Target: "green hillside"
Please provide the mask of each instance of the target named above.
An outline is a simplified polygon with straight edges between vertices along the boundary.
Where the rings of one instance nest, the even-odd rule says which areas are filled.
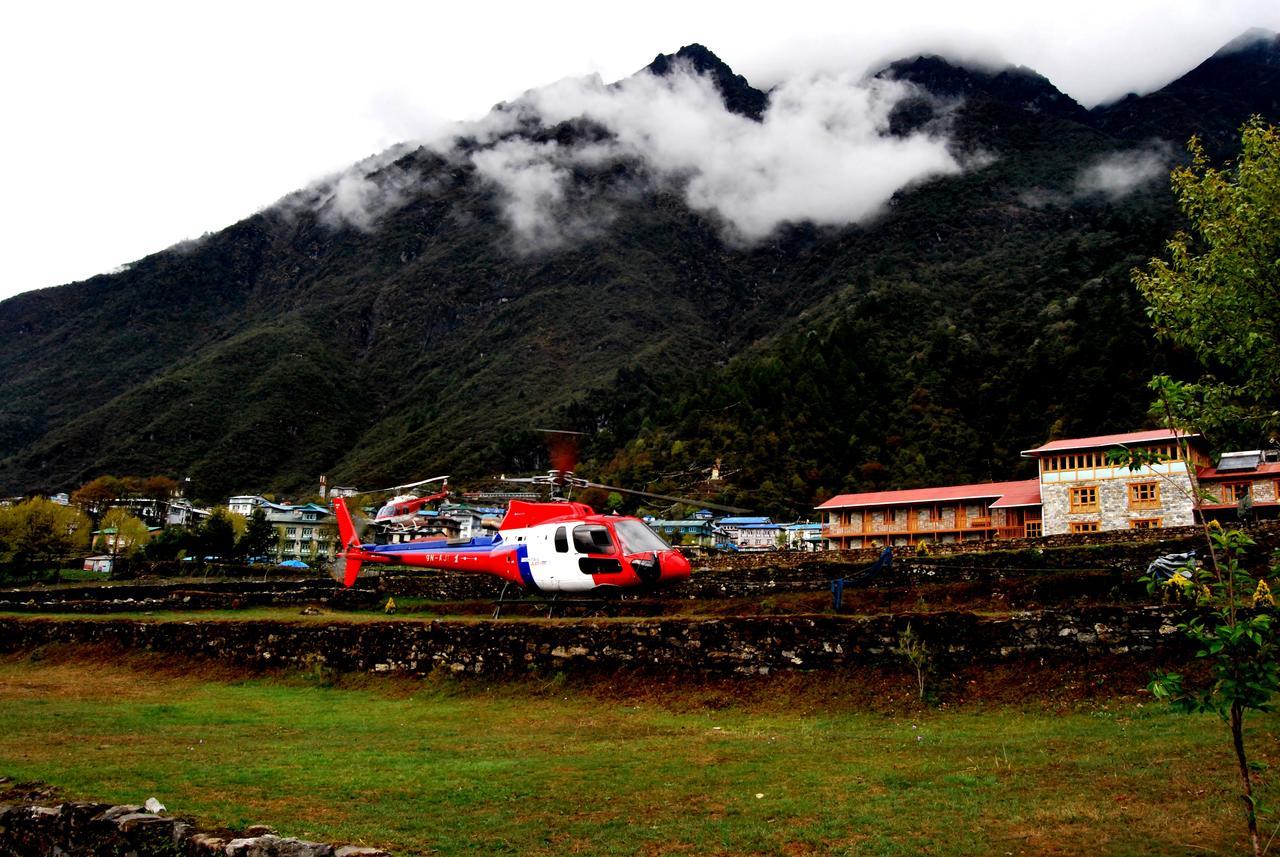
[[[564,246],[531,253],[515,249],[496,191],[469,163],[421,147],[369,173],[374,182],[397,170],[421,177],[367,230],[333,223],[322,207],[283,203],[204,239],[150,256],[119,273],[19,296],[0,303],[0,492],[68,490],[101,473],[158,472],[192,478],[195,495],[212,499],[243,491],[310,489],[324,472],[332,484],[369,484],[447,472],[457,479],[546,466],[546,452],[532,428],[553,424],[587,431],[586,466],[595,479],[692,491],[718,457],[729,478],[712,492],[770,511],[800,510],[841,489],[1018,476],[1020,451],[1057,434],[1131,428],[1146,423],[1145,378],[1177,357],[1157,350],[1127,272],[1159,250],[1178,222],[1166,181],[1146,181],[1122,196],[1079,191],[1080,166],[1114,152],[1166,151],[1171,162],[1191,132],[1226,142],[1249,113],[1280,116],[1274,40],[1219,55],[1162,91],[1087,112],[1031,71],[980,72],[925,57],[896,64],[881,74],[916,84],[921,97],[899,104],[892,129],[899,134],[946,119],[952,146],[969,167],[899,191],[882,214],[860,226],[788,225],[756,245],[729,240],[715,216],[691,210],[678,188],[648,180],[640,159],[575,168],[571,190],[577,211],[609,213]],[[731,109],[757,119],[766,97],[697,45],[654,63],[656,74],[681,58],[715,80]],[[581,122],[546,127],[525,122],[498,139],[461,141],[479,149],[513,138],[570,147],[591,145],[604,131]]]

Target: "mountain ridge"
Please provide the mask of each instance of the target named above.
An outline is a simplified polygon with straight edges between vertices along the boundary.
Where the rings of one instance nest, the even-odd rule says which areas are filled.
[[[735,473],[728,485],[702,487],[727,499],[760,497],[769,509],[800,511],[827,491],[1018,475],[1016,451],[1057,432],[1128,427],[1144,419],[1143,381],[1152,369],[1181,359],[1153,343],[1126,271],[1158,250],[1176,222],[1169,194],[1148,181],[1117,197],[1084,197],[1074,188],[1081,165],[1131,149],[1164,121],[1176,136],[1194,105],[1215,96],[1226,105],[1209,113],[1202,134],[1225,143],[1256,101],[1267,107],[1268,43],[1260,53],[1228,53],[1205,72],[1119,108],[1086,111],[1030,69],[975,73],[935,57],[899,61],[888,67],[927,95],[896,119],[900,135],[942,121],[959,149],[995,153],[988,165],[910,185],[866,223],[823,227],[796,221],[754,244],[727,242],[722,223],[663,182],[642,184],[643,162],[571,167],[565,188],[583,201],[608,193],[610,220],[553,252],[514,254],[498,188],[481,180],[474,162],[407,147],[385,168],[421,176],[369,229],[327,222],[322,209],[268,209],[188,246],[150,255],[124,271],[9,299],[0,306],[0,489],[66,490],[103,472],[165,472],[193,478],[197,495],[210,498],[245,490],[302,490],[325,472],[331,483],[389,479],[427,470],[469,475],[546,466],[534,425],[571,424],[589,433],[584,467],[635,484],[675,488],[720,456]],[[759,121],[769,98],[700,45],[690,45],[645,67],[663,76],[683,62],[710,76],[730,111]],[[553,128],[518,129],[504,139],[571,147],[580,141]]]

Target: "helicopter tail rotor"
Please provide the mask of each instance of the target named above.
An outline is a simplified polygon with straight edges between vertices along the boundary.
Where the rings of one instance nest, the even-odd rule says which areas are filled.
[[[326,562],[326,569],[331,577],[337,582],[347,587],[352,586],[361,575],[363,563],[361,557],[348,555],[343,553]]]

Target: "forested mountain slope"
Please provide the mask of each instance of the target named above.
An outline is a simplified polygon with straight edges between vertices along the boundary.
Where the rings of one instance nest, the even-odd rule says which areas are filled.
[[[1145,378],[1171,358],[1153,343],[1127,271],[1155,253],[1178,223],[1165,176],[1193,131],[1228,149],[1234,130],[1251,112],[1277,119],[1277,41],[1270,37],[1233,46],[1158,92],[1087,111],[1032,71],[967,69],[935,57],[908,58],[882,71],[866,97],[895,99],[870,153],[916,147],[937,165],[901,185],[872,213],[841,223],[795,217],[754,235],[731,186],[700,190],[700,175],[665,165],[660,156],[699,158],[703,153],[658,152],[602,107],[637,83],[528,96],[442,146],[403,147],[203,239],[147,257],[118,273],[18,296],[0,304],[0,491],[65,490],[103,472],[190,475],[197,496],[310,487],[322,472],[333,482],[367,484],[439,471],[466,477],[545,465],[545,452],[531,428],[552,424],[585,430],[592,476],[689,491],[718,457],[729,476],[716,492],[772,510],[801,509],[840,489],[1018,476],[1018,452],[1055,434],[1129,428],[1146,422]],[[699,78],[714,85],[733,135],[772,130],[786,110],[805,110],[804,91],[760,92],[699,45],[653,63],[639,104],[695,92]],[[540,195],[520,196],[536,180]]]

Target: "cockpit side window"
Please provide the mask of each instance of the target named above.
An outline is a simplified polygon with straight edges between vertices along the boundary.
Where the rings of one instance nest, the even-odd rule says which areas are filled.
[[[583,554],[614,554],[614,547],[613,540],[607,528],[599,524],[585,524],[576,526],[573,531],[573,540],[576,551]]]
[[[557,553],[568,553],[568,540],[566,527],[561,526],[556,529],[554,537],[554,546]]]

